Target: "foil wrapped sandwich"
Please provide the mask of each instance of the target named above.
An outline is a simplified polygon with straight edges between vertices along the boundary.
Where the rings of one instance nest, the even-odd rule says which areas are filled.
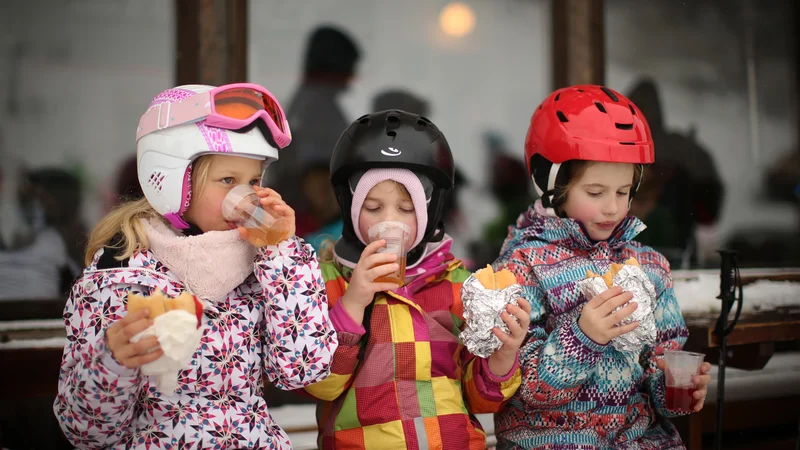
[[[518,305],[518,299],[523,291],[522,287],[516,283],[516,278],[511,272],[505,269],[495,273],[490,265],[471,275],[462,285],[461,296],[464,307],[465,328],[460,335],[462,342],[473,355],[486,358],[502,346],[501,342],[491,331],[496,327],[506,333],[510,331],[501,318],[501,313],[506,310],[506,305]]]
[[[588,300],[614,286],[622,287],[624,291],[633,293],[633,297],[630,301],[638,304],[637,309],[617,325],[622,326],[635,321],[639,323],[638,327],[632,331],[612,339],[611,343],[615,349],[625,352],[637,352],[646,345],[655,345],[656,337],[656,326],[653,312],[657,296],[654,286],[635,258],[630,258],[623,264],[612,263],[610,269],[604,274],[598,274],[588,271],[585,279],[578,282],[579,287],[586,298]],[[613,313],[628,305],[626,304],[616,308]]]

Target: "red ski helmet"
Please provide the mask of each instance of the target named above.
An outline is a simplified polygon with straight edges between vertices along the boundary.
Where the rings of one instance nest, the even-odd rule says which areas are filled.
[[[594,85],[578,85],[557,90],[545,99],[534,112],[525,142],[525,157],[528,171],[545,207],[551,207],[556,178],[561,164],[571,160],[629,163],[641,165],[654,163],[654,145],[649,127],[643,114],[631,101],[621,94],[606,87]],[[632,198],[638,186],[631,190]]]

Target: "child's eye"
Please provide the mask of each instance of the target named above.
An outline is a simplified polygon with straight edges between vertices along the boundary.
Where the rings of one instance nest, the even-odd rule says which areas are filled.
[[[626,196],[630,193],[626,192],[618,192],[616,193],[620,196]]]
[[[250,182],[251,187],[252,186],[259,186],[261,181],[260,177],[252,180]]]
[[[598,197],[602,195],[602,192],[588,192],[587,194],[591,197]]]
[[[221,178],[221,183],[222,182],[225,184],[230,184],[234,183],[234,181],[233,177],[226,177],[222,179]]]
[[[376,212],[380,210],[380,207],[374,206],[376,207],[370,207],[364,206],[364,209],[369,212],[373,212],[372,213]]]
[[[400,211],[404,213],[414,213],[415,211],[413,207],[411,208],[400,208]]]

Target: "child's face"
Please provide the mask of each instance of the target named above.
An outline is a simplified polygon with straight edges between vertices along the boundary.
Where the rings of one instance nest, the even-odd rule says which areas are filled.
[[[262,161],[250,158],[226,155],[213,155],[211,160],[206,181],[199,196],[194,195],[197,190],[193,187],[194,193],[189,207],[184,215],[185,220],[199,227],[203,232],[214,231],[223,231],[236,228],[235,224],[225,221],[222,215],[222,203],[224,198],[231,189],[238,185],[259,185],[262,169]]]
[[[626,217],[628,210],[628,205],[634,173],[634,166],[630,164],[598,162],[590,164],[585,171],[582,177],[569,188],[563,210],[568,217],[580,221],[586,229],[590,238],[596,241],[605,240],[609,238],[616,227]]]
[[[409,244],[415,242],[417,230],[417,218],[413,203],[409,197],[403,192],[398,184],[390,180],[386,180],[374,186],[369,192],[362,206],[359,217],[359,231],[364,239],[368,239],[368,230],[373,224],[386,221],[399,221],[410,227]]]

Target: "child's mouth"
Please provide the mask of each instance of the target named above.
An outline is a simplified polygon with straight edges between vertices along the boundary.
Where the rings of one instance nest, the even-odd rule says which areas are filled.
[[[610,230],[616,227],[616,222],[603,222],[597,224],[597,227],[603,230]]]

